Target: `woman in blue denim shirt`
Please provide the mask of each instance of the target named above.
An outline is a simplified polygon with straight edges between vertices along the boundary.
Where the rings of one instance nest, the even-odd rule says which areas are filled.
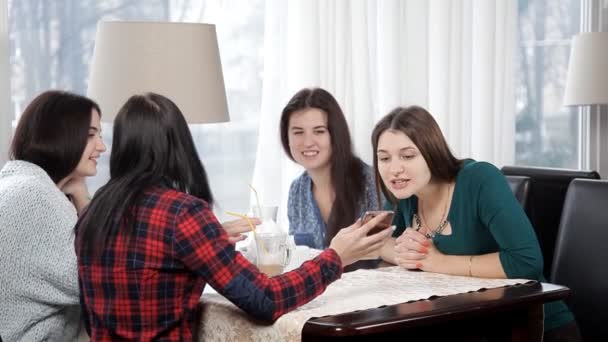
[[[340,228],[349,226],[367,210],[378,210],[379,203],[375,189],[375,177],[372,168],[354,155],[347,122],[339,105],[333,96],[326,90],[319,88],[301,90],[295,94],[282,111],[280,126],[281,141],[286,154],[295,162],[304,167],[305,171],[291,184],[288,201],[289,232],[294,235],[295,243],[318,249],[323,249]]]

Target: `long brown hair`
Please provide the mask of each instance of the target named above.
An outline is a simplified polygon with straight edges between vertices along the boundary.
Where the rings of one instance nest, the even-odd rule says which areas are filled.
[[[22,115],[16,128],[10,149],[9,156],[11,160],[23,160],[37,165],[43,169],[56,184],[70,174],[77,166],[86,147],[91,120],[91,113],[94,108],[101,116],[101,111],[98,105],[89,98],[73,93],[56,90],[49,90],[38,95],[26,108]]]
[[[291,160],[295,161],[290,151],[288,131],[290,119],[293,113],[304,109],[315,108],[321,110],[327,115],[328,129],[330,136],[332,151],[330,158],[331,166],[331,182],[336,196],[333,202],[327,225],[326,238],[326,244],[334,237],[341,228],[349,226],[355,221],[360,201],[365,194],[365,186],[364,163],[354,155],[347,122],[339,105],[333,96],[325,90],[320,88],[306,88],[297,92],[283,109],[280,121],[280,133],[282,145],[287,155]]]
[[[425,160],[430,170],[432,181],[447,182],[454,180],[461,167],[462,161],[454,157],[437,123],[429,112],[424,108],[417,106],[411,106],[407,107],[398,107],[394,109],[379,121],[376,125],[372,133],[373,161],[378,194],[382,191],[386,198],[394,204],[398,201],[387,188],[381,180],[378,168],[378,160],[377,153],[379,137],[387,130],[398,131],[407,135],[418,148],[421,154]]]

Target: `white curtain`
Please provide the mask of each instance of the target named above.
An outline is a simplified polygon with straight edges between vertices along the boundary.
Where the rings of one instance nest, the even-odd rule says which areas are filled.
[[[278,125],[281,110],[291,96],[300,88],[318,86],[325,88],[335,96],[346,114],[356,151],[366,162],[372,163],[370,135],[376,121],[396,106],[416,104],[428,108],[437,120],[456,155],[493,162],[499,166],[513,162],[514,150],[515,113],[513,86],[517,2],[510,0],[431,0],[385,0],[379,1],[349,0],[268,0],[266,5],[263,88],[258,148],[253,181],[265,203],[280,205],[280,223],[286,228],[285,208],[289,184],[302,170],[285,156],[280,143]]]
[[[5,163],[8,158],[8,147],[10,143],[11,133],[11,126],[13,115],[11,108],[10,75],[9,58],[10,54],[9,50],[8,13],[8,5],[6,0],[0,0],[0,167]]]

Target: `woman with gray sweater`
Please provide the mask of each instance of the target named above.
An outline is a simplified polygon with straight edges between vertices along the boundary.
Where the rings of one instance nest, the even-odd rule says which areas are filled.
[[[73,229],[79,212],[88,204],[89,196],[84,179],[97,173],[97,159],[106,148],[101,139],[100,110],[97,104],[86,97],[62,91],[47,91],[35,98],[24,111],[15,132],[10,151],[10,159],[0,171],[0,333],[4,341],[71,341],[77,338],[80,321],[78,281]]]

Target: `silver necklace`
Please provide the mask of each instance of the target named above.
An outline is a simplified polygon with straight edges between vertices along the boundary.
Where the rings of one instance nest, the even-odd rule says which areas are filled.
[[[427,238],[432,239],[438,234],[441,234],[449,222],[448,219],[448,208],[451,201],[451,197],[450,192],[452,186],[450,183],[448,186],[448,196],[442,217],[446,217],[438,226],[435,230],[426,231],[425,235]],[[415,230],[418,231],[422,228],[421,218],[415,213],[413,215],[413,220],[416,224]],[[422,204],[419,200],[419,206],[420,204],[419,211],[422,216]]]
[[[437,234],[441,234],[441,233],[445,228],[449,222],[446,216],[446,219],[442,221],[439,225],[435,230],[427,231],[425,234],[426,238],[433,239]],[[416,213],[413,214],[413,219],[416,224],[415,230],[418,231],[422,228],[422,225],[420,219]]]

